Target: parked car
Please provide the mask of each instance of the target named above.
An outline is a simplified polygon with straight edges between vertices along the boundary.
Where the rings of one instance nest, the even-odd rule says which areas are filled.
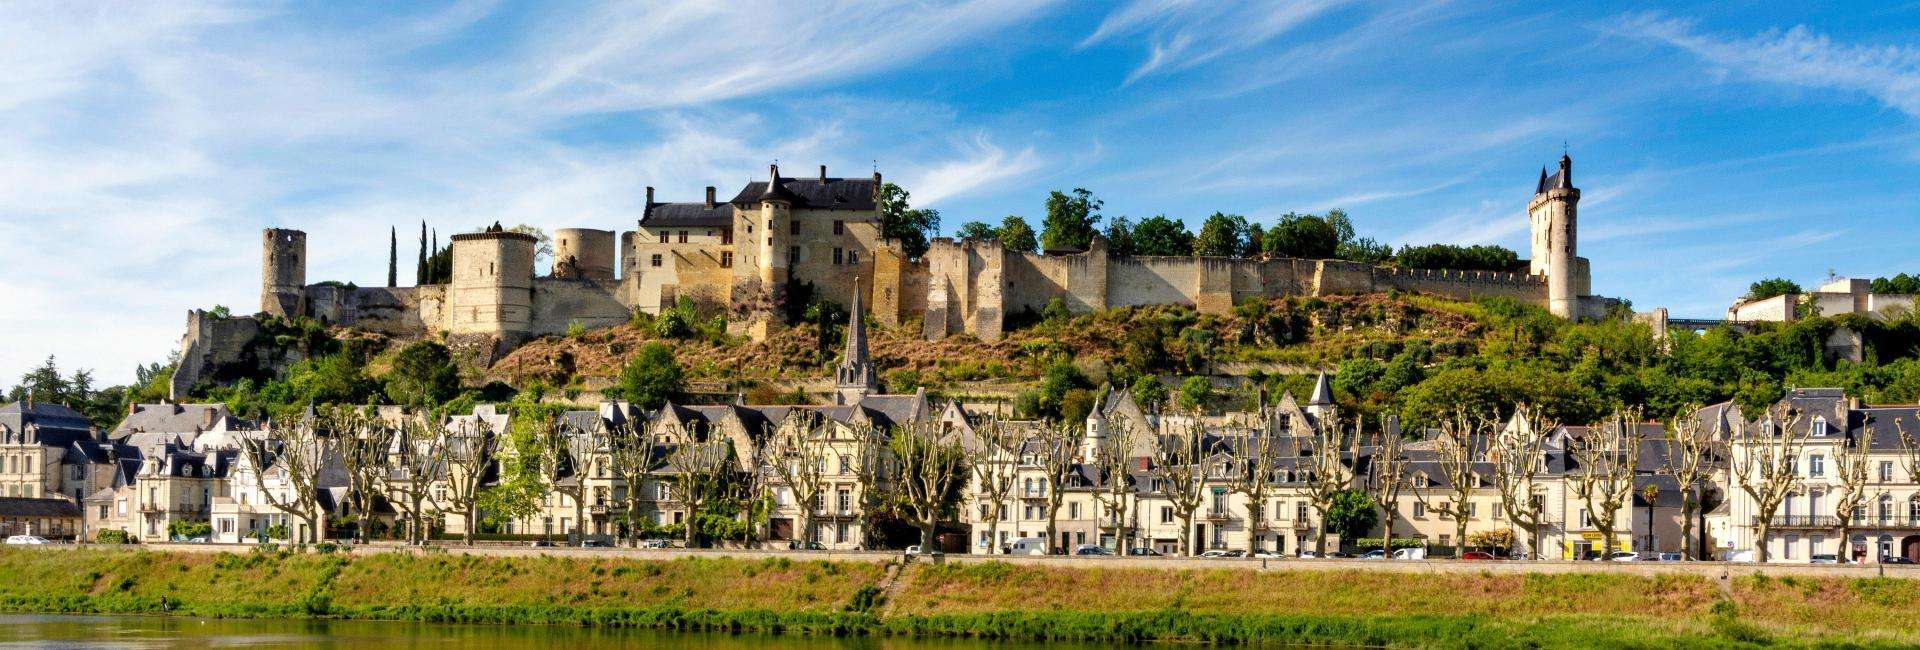
[[[1298,552],[1297,557],[1303,559],[1316,559],[1320,557],[1316,552],[1312,551],[1303,550]]]
[[[1482,551],[1469,551],[1461,555],[1459,559],[1463,560],[1482,561],[1489,561],[1497,559],[1493,554]]]
[[[662,539],[648,539],[641,541],[640,548],[647,549],[667,549],[672,547],[670,540]]]
[[[1013,555],[1043,555],[1047,554],[1046,537],[1029,537],[1015,540],[1008,545],[1007,553]]]
[[[1374,549],[1376,550],[1369,551],[1358,556],[1357,559],[1366,560],[1384,560],[1387,556],[1386,551],[1382,549]]]
[[[1394,551],[1392,558],[1398,560],[1422,560],[1426,559],[1427,553],[1427,549],[1423,547],[1412,547],[1399,549]]]
[[[45,545],[51,543],[43,537],[31,535],[16,535],[6,538],[5,544],[10,545]]]
[[[207,536],[197,536],[185,539],[185,543],[204,544],[211,542]],[[347,543],[351,540],[343,540],[343,543]]]
[[[1839,564],[1841,563],[1837,555],[1833,554],[1814,554],[1809,557],[1809,564]]]
[[[1890,555],[1881,558],[1881,563],[1886,564],[1904,564],[1908,565],[1915,564],[1915,561],[1910,558],[1903,556],[1896,556]]]
[[[1342,552],[1336,551],[1330,551],[1324,555],[1325,558],[1334,559],[1351,559],[1355,556]]]
[[[1626,551],[1616,551],[1605,557],[1606,561],[1624,562],[1637,561],[1641,558],[1641,554],[1636,552]]]
[[[1244,550],[1236,550],[1214,549],[1202,553],[1197,557],[1206,558],[1240,558],[1246,555]]]
[[[588,539],[582,541],[581,546],[585,548],[610,548],[614,545],[610,541],[603,539]]]
[[[1095,544],[1081,544],[1076,547],[1072,554],[1076,556],[1112,556],[1113,552],[1105,547]]]
[[[1132,556],[1145,556],[1150,557],[1163,556],[1163,554],[1154,549],[1146,547],[1133,547],[1128,549],[1127,555]]]
[[[1660,552],[1650,556],[1646,559],[1665,562],[1676,562],[1683,561],[1684,557],[1681,553],[1673,552]]]
[[[1733,563],[1755,563],[1755,553],[1751,550],[1740,550],[1731,552],[1726,555],[1725,561]]]
[[[551,547],[555,545],[549,540],[542,539],[540,540],[534,540],[530,542],[530,547],[540,548]]]
[[[1260,551],[1253,554],[1251,557],[1262,559],[1284,559],[1286,556],[1282,553],[1275,551]]]

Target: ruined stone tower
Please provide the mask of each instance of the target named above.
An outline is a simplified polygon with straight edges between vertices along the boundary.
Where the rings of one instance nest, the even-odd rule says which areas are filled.
[[[263,247],[261,311],[272,316],[294,318],[304,315],[304,301],[306,246],[306,233],[298,230],[270,228],[263,231]]]
[[[462,345],[492,340],[478,352],[494,353],[516,346],[530,334],[533,321],[534,263],[536,240],[532,235],[504,231],[497,224],[483,232],[457,234],[452,237],[454,266],[448,296],[450,342],[457,337]]]
[[[1585,263],[1577,256],[1577,208],[1581,191],[1573,186],[1570,156],[1564,155],[1559,162],[1558,171],[1550,176],[1543,168],[1528,210],[1531,233],[1530,273],[1547,277],[1548,309],[1554,315],[1570,319],[1580,318],[1580,297],[1587,289]]]
[[[554,264],[552,275],[557,278],[611,281],[615,279],[614,232],[607,230],[580,228],[562,228],[554,231]]]

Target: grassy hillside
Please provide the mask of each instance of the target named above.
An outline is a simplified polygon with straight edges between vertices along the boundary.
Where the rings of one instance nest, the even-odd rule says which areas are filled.
[[[1896,579],[1737,578],[1726,595],[1711,580],[1695,576],[1434,574],[1361,571],[1254,572],[1218,569],[1177,570],[1032,567],[997,562],[908,567],[893,590],[882,592],[882,564],[704,558],[663,561],[556,557],[494,558],[445,554],[185,554],[119,550],[48,551],[0,549],[0,610],[53,612],[152,613],[215,617],[300,617],[556,624],[828,634],[961,636],[1108,641],[1290,642],[1411,647],[1720,647],[1767,644],[1897,646],[1920,642],[1920,584]]]

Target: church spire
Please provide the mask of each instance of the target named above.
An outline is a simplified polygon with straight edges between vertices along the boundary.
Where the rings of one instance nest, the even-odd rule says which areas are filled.
[[[867,395],[877,392],[877,375],[870,359],[861,303],[860,279],[855,278],[851,310],[845,336],[845,349],[842,362],[836,370],[836,401],[841,404],[854,404]]]

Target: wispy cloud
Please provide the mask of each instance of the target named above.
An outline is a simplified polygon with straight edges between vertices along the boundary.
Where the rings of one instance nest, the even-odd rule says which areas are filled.
[[[1783,30],[1770,30],[1747,38],[1699,31],[1693,21],[1652,14],[1638,14],[1620,17],[1609,29],[1617,33],[1664,43],[1691,53],[1705,62],[1737,75],[1760,81],[1810,88],[1836,89],[1864,94],[1910,116],[1920,116],[1920,48],[1904,45],[1861,45],[1841,43],[1802,24]]]
[[[1111,13],[1078,46],[1085,48],[1107,42],[1138,38],[1148,47],[1147,59],[1130,73],[1124,83],[1129,84],[1150,75],[1169,74],[1192,68],[1222,56],[1258,47],[1337,7],[1350,4],[1352,0],[1285,0],[1239,3],[1198,0],[1133,0]]]
[[[1042,161],[1032,146],[1010,153],[989,140],[985,134],[977,134],[972,138],[962,142],[958,146],[961,157],[937,163],[909,177],[915,204],[927,207],[939,207],[940,202],[980,187],[1028,173],[1039,167]]]

